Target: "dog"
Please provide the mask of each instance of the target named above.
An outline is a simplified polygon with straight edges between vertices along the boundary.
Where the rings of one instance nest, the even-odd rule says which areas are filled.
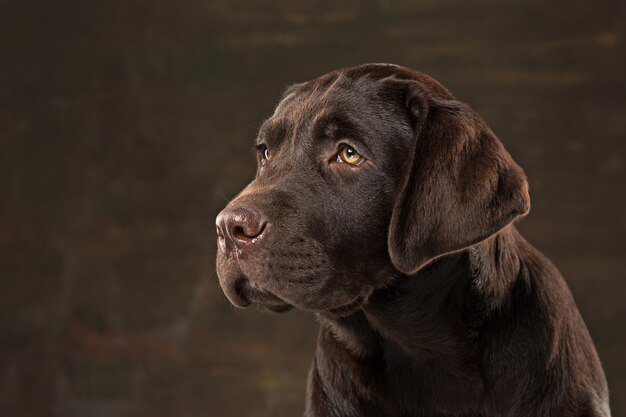
[[[555,266],[520,235],[513,224],[530,210],[527,178],[480,116],[430,76],[392,64],[369,64],[336,71],[286,89],[272,116],[260,128],[256,142],[258,164],[255,178],[216,218],[218,243],[217,272],[222,290],[233,305],[243,308],[251,304],[268,311],[285,312],[294,307],[316,313],[320,326],[315,356],[309,373],[304,413],[306,417],[528,416],[610,417],[607,383],[596,350],[568,288]]]

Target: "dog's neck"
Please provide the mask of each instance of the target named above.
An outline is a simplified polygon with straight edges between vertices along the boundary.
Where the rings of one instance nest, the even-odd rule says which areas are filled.
[[[519,237],[514,227],[510,226],[491,238],[467,250],[443,257],[435,261],[412,276],[399,275],[394,277],[393,284],[374,292],[362,309],[346,317],[320,316],[321,326],[339,343],[357,357],[364,358],[383,354],[388,356],[389,350],[421,360],[441,360],[452,365],[464,362],[474,353],[473,338],[479,330],[483,319],[489,312],[501,304],[519,273],[520,261],[516,252],[516,243]],[[498,276],[498,282],[493,282],[493,276]]]

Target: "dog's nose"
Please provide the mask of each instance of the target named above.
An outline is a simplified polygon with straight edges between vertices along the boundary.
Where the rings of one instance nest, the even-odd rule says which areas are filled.
[[[262,216],[249,209],[238,207],[233,208],[226,208],[217,216],[216,223],[219,245],[221,251],[226,252],[236,249],[242,251],[252,246],[262,235],[265,230],[267,222]]]

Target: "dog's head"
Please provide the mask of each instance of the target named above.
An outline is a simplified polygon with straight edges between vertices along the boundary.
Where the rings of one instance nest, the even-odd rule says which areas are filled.
[[[275,311],[284,311],[293,306],[307,310],[347,313],[366,301],[373,290],[388,285],[394,275],[414,273],[431,261],[446,254],[462,250],[487,238],[530,209],[526,177],[481,118],[468,106],[456,100],[448,90],[426,75],[394,65],[372,64],[330,73],[311,81],[288,88],[272,116],[262,125],[256,141],[258,166],[256,177],[217,217],[218,244],[217,269],[221,286],[232,304],[243,307],[251,303]]]

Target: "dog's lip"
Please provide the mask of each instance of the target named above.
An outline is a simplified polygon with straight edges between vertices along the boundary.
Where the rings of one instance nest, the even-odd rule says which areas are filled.
[[[254,305],[262,309],[266,309],[275,312],[285,312],[290,310],[294,307],[275,295],[271,293],[255,288],[248,279],[242,282],[242,283],[238,289],[240,295]]]
[[[218,274],[223,292],[229,300],[235,307],[242,308],[249,307],[251,304],[263,310],[267,310],[279,313],[289,311],[294,306],[275,295],[263,289],[258,288],[254,281],[250,279],[242,269],[241,264],[241,254],[234,250],[227,259],[225,259],[221,266],[222,274]]]

